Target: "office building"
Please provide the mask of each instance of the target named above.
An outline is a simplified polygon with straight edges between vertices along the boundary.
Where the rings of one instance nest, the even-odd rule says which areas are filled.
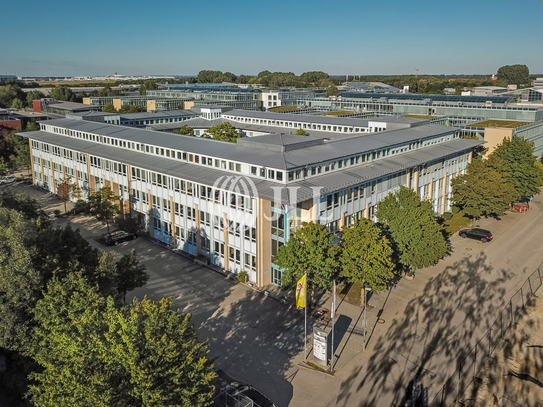
[[[460,138],[458,128],[424,124],[374,132],[357,133],[343,130],[357,127],[349,121],[319,124],[324,137],[271,134],[240,139],[235,143],[80,120],[60,119],[40,123],[41,131],[22,133],[30,141],[33,183],[55,192],[58,184],[66,175],[82,188],[80,199],[106,185],[119,197],[123,215],[135,217],[151,237],[189,255],[233,273],[247,271],[250,279],[256,286],[280,285],[281,271],[273,263],[273,256],[303,220],[326,224],[333,233],[361,216],[375,220],[375,205],[389,193],[404,185],[415,190],[424,199],[430,200],[435,211],[441,213],[450,209],[451,178],[464,171],[471,158],[471,152],[481,141]],[[241,120],[241,113],[226,111],[222,116]],[[297,124],[318,125],[314,117]],[[246,116],[259,121],[265,118]],[[274,115],[267,120],[278,122]]]

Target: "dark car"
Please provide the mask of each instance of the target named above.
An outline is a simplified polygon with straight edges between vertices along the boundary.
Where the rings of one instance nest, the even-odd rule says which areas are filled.
[[[478,228],[475,228],[471,229],[464,229],[460,230],[459,235],[463,238],[469,238],[477,240],[479,240],[484,243],[486,242],[490,242],[493,238],[493,237],[490,231],[483,229]]]
[[[115,231],[104,236],[105,242],[109,245],[118,245],[118,244],[129,240],[133,240],[137,238],[138,237],[137,233],[131,233],[123,231]]]
[[[528,196],[521,196],[519,200],[520,203],[525,203],[529,204],[531,202],[531,198]]]

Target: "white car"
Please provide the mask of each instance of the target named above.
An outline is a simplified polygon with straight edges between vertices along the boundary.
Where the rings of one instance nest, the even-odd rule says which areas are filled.
[[[7,176],[0,179],[0,184],[7,184],[12,183],[16,181],[16,177],[11,175],[9,176]]]

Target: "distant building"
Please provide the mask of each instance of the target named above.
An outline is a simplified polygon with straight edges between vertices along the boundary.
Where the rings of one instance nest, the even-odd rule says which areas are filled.
[[[87,105],[82,103],[70,102],[44,98],[44,99],[37,100],[33,101],[33,108],[34,112],[43,112],[56,114],[66,116],[64,115],[77,112],[94,111],[101,111],[102,109],[98,106]]]
[[[508,91],[508,88],[504,87],[492,86],[481,86],[479,87],[474,87],[473,96],[495,96],[499,95]]]
[[[10,80],[17,80],[18,78],[17,76],[13,75],[0,74],[0,82],[2,82]]]

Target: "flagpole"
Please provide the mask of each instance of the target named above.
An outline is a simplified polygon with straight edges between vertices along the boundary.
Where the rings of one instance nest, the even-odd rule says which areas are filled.
[[[304,311],[305,315],[304,332],[304,360],[308,359],[307,358],[307,277],[305,272],[304,275]]]
[[[333,290],[332,311],[332,334],[331,355],[331,360],[330,371],[333,372],[334,356],[334,338],[335,322],[336,300],[336,281],[334,278],[333,286]]]

